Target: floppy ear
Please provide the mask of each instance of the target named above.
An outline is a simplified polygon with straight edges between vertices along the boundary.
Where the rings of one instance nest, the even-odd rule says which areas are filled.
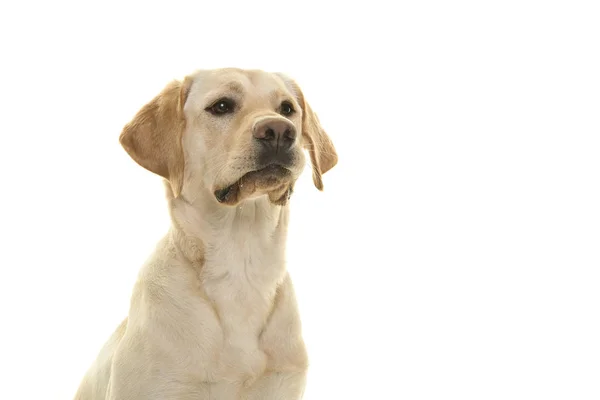
[[[335,148],[331,140],[322,127],[316,114],[305,99],[303,94],[297,83],[282,74],[278,74],[291,88],[295,93],[302,109],[302,134],[304,142],[304,147],[308,150],[313,170],[313,181],[315,185],[319,190],[323,190],[323,186],[322,175],[331,169],[337,164],[338,158]]]
[[[142,167],[168,180],[176,198],[182,190],[184,164],[182,144],[182,137],[185,127],[185,121],[183,109],[192,82],[191,78],[186,78],[184,82],[174,81],[169,84],[152,100],[140,109],[131,121],[124,128],[119,139],[120,143],[131,157]]]

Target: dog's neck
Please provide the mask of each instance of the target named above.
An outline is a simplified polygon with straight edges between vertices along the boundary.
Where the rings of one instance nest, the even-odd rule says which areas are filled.
[[[235,207],[221,205],[206,192],[193,197],[184,193],[176,198],[168,198],[173,226],[167,239],[176,268],[188,268],[198,279],[186,280],[184,286],[210,299],[216,313],[221,316],[221,326],[231,349],[237,355],[240,351],[252,352],[256,345],[253,340],[259,336],[273,307],[278,288],[285,278],[285,245],[289,213],[288,206],[272,205],[267,196],[245,200]]]
[[[192,199],[183,195],[177,198],[168,198],[173,222],[172,234],[175,244],[182,255],[197,268],[201,269],[204,277],[241,274],[260,281],[261,286],[274,284],[282,278],[285,271],[285,250],[289,212],[289,207],[273,205],[266,196],[245,200],[235,207],[219,205],[208,192]]]

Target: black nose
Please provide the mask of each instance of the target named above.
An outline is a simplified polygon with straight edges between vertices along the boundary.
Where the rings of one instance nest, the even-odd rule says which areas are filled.
[[[289,150],[296,138],[296,130],[293,124],[288,121],[280,119],[269,119],[261,122],[255,125],[253,131],[253,135],[255,139],[265,146],[267,150],[276,153]]]

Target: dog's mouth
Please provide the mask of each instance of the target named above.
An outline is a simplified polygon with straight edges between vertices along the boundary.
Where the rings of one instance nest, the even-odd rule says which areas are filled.
[[[214,191],[214,195],[218,202],[224,204],[234,205],[258,192],[268,194],[272,203],[277,204],[281,204],[287,202],[292,191],[292,174],[290,170],[278,164],[273,164],[266,167],[244,174],[239,180],[232,184]]]

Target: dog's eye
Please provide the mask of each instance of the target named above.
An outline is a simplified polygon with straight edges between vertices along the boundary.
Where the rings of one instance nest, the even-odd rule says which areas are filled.
[[[287,101],[283,101],[280,107],[280,111],[282,115],[287,116],[292,115],[295,111],[292,105],[292,104]]]
[[[221,115],[233,112],[235,104],[232,100],[225,98],[220,99],[205,110],[208,111],[215,115]]]

